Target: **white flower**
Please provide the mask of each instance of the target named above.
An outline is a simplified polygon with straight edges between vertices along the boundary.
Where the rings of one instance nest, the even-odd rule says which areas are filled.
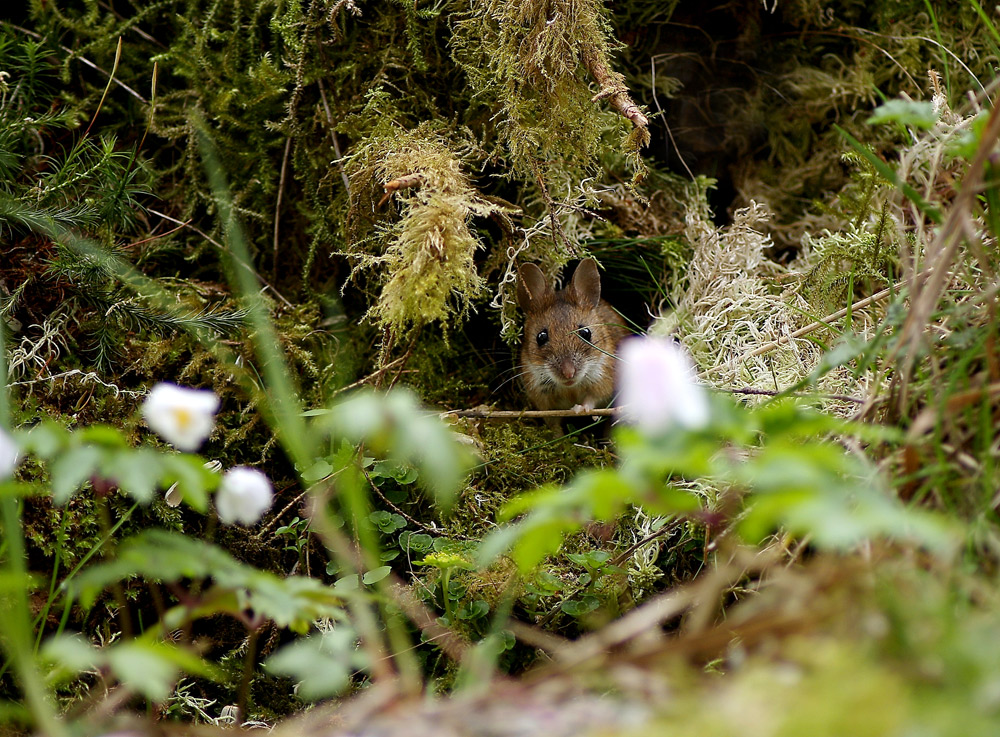
[[[158,383],[152,389],[142,405],[142,414],[148,426],[177,448],[186,452],[192,452],[198,449],[214,428],[214,415],[219,406],[219,398],[211,391],[186,388],[168,383]]]
[[[618,370],[619,390],[618,403],[623,419],[638,426],[642,430],[653,433],[660,432],[675,424],[691,429],[698,429],[708,423],[709,407],[707,392],[697,380],[693,363],[683,348],[671,339],[642,336],[626,339],[619,350],[620,364]]]
[[[0,481],[12,476],[19,462],[19,448],[13,437],[0,427]]]
[[[215,503],[219,518],[225,524],[239,523],[243,525],[254,525],[270,507],[273,499],[272,485],[266,475],[255,469],[247,467],[234,467],[224,474],[215,497]]]

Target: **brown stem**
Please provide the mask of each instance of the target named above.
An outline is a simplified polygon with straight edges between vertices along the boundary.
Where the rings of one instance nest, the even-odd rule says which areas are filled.
[[[671,533],[681,525],[688,521],[686,517],[680,517],[665,525],[663,527],[638,541],[632,545],[622,553],[612,560],[609,565],[614,566],[619,566],[633,554],[636,550],[659,537],[667,535]]]
[[[372,490],[388,507],[419,529],[431,535],[442,536],[470,541],[478,540],[476,538],[429,527],[420,522],[401,509],[385,496],[371,478],[367,471],[362,468],[362,471]]]
[[[466,418],[485,419],[516,420],[530,418],[560,418],[586,416],[613,416],[616,410],[612,408],[579,411],[568,410],[453,410],[441,413],[442,417],[448,416]]]
[[[286,180],[288,162],[293,138],[290,135],[286,140],[285,148],[281,167],[280,176],[275,208],[273,235],[273,278],[277,282],[278,272],[278,262],[280,219],[281,209]]]
[[[544,201],[549,213],[553,243],[558,246],[561,239],[567,253],[574,255],[578,255],[578,250],[572,246],[559,225],[556,210],[556,204],[550,194],[539,165],[537,161],[532,159],[531,164]]]
[[[380,208],[386,203],[393,193],[399,190],[423,185],[425,179],[423,174],[419,173],[412,173],[391,180],[383,185],[385,194],[377,204],[376,209]]]
[[[238,723],[241,724],[246,721],[247,709],[250,691],[250,684],[252,679],[256,657],[256,646],[261,626],[250,628],[247,644],[247,650],[244,661],[244,668],[237,701],[237,713]]]
[[[583,48],[581,56],[584,64],[601,89],[593,98],[594,102],[607,98],[612,107],[631,122],[635,128],[647,129],[649,121],[629,95],[622,76],[612,71],[608,65],[605,57],[595,46],[588,45]]]

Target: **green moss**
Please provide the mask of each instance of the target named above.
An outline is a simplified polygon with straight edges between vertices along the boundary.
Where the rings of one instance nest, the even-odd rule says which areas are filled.
[[[506,209],[481,197],[464,171],[459,147],[439,125],[425,123],[409,131],[385,122],[357,146],[346,164],[353,194],[348,255],[358,255],[357,269],[377,269],[375,280],[380,288],[378,299],[367,314],[378,326],[404,336],[410,329],[439,321],[445,328],[466,314],[472,302],[482,293],[485,283],[477,271],[473,256],[484,244],[471,227],[473,217],[506,216]],[[371,217],[375,195],[382,190],[395,192],[399,215],[398,220],[378,223],[373,234],[365,237],[364,221]],[[476,151],[465,134],[465,159],[469,159]],[[408,179],[408,186],[393,189],[393,182]]]

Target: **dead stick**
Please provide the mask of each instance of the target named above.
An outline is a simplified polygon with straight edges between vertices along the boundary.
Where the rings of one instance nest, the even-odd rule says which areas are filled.
[[[584,64],[597,83],[602,87],[600,91],[593,99],[594,103],[604,98],[608,98],[612,107],[624,117],[631,121],[634,127],[648,129],[648,119],[628,94],[628,90],[624,83],[624,78],[610,69],[605,58],[598,49],[591,45],[586,45],[582,51],[581,57]]]
[[[151,208],[147,208],[147,211],[166,220],[187,228],[201,236],[218,249],[228,252],[226,247],[198,228],[189,222],[184,222]],[[276,290],[274,286],[266,280],[251,266],[233,256],[234,260],[242,267],[248,270],[251,274],[274,294],[281,301],[290,308],[293,307],[292,303]]]
[[[558,418],[588,416],[612,416],[617,411],[613,408],[578,411],[570,410],[452,410],[440,413],[440,417],[454,417],[484,419],[500,419],[545,418],[553,417]]]
[[[538,418],[560,418],[588,416],[593,417],[605,417],[614,416],[618,410],[613,408],[608,408],[585,410],[490,410],[484,409],[450,410],[439,413],[442,418],[455,417],[473,419],[514,420]],[[760,389],[749,387],[738,389],[717,389],[717,391],[741,395],[780,396],[782,391]],[[849,395],[796,393],[791,396],[800,396],[845,401],[862,404],[867,400]]]
[[[747,357],[751,358],[761,355],[777,348],[784,344],[822,327],[829,327],[829,322],[842,318],[850,311],[860,309],[885,298],[899,289],[901,285],[893,285],[838,311],[795,331],[789,335],[783,336],[752,351]]]
[[[402,176],[391,180],[383,185],[385,193],[377,205],[376,209],[381,208],[394,192],[404,189],[423,185],[425,181],[425,176],[421,173],[417,172]]]
[[[747,355],[748,358],[759,356],[806,334],[822,327],[828,327],[831,321],[840,319],[847,314],[881,300],[911,285],[915,277],[912,277],[901,282],[886,288],[845,308],[839,310],[801,328],[786,336],[782,336],[771,342],[759,347]],[[917,276],[925,277],[935,270],[933,266],[922,270]],[[709,370],[710,373],[723,367],[719,366]],[[948,272],[945,276],[953,276],[952,272]]]
[[[60,44],[59,47],[85,65],[110,78],[110,80],[144,104],[148,104],[148,101],[140,94],[124,83],[119,80],[109,73],[86,58],[81,56],[75,56],[76,52],[72,49]],[[42,39],[44,36],[7,21],[0,21],[1,24],[38,39]]]
[[[273,275],[276,282],[278,274],[278,264],[280,219],[281,209],[286,180],[287,168],[292,141],[292,137],[290,135],[286,140],[280,173],[279,186],[276,201],[275,209],[273,235]]]
[[[326,96],[325,89],[321,78],[317,80],[324,111],[330,128],[330,133],[336,156],[335,162],[338,166],[348,199],[350,199],[350,183],[343,165],[343,155],[339,145],[331,112]]]
[[[391,574],[389,592],[394,602],[427,639],[432,640],[455,662],[461,662],[469,649],[469,643],[457,632],[441,624],[439,619],[413,591],[411,587],[407,585],[396,574]]]
[[[379,368],[367,376],[341,388],[332,393],[333,398],[342,393],[358,387],[379,377],[386,371],[395,365],[400,363],[408,356],[401,356]]]

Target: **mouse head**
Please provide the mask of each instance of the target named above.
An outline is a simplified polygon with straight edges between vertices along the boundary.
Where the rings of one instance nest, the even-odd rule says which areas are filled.
[[[526,315],[523,349],[523,359],[529,366],[544,367],[552,380],[567,386],[586,380],[597,369],[592,365],[612,347],[608,345],[607,317],[598,309],[601,304],[601,286],[596,261],[588,258],[578,266],[569,285],[561,290],[555,290],[535,264],[525,264],[518,269],[517,302]]]
[[[517,285],[517,302],[527,316],[547,309],[556,301],[556,292],[537,265],[529,263],[519,267]],[[558,293],[566,300],[572,301],[581,309],[587,310],[596,308],[600,301],[601,293],[600,278],[596,262],[593,258],[581,262],[575,271],[569,286]]]

